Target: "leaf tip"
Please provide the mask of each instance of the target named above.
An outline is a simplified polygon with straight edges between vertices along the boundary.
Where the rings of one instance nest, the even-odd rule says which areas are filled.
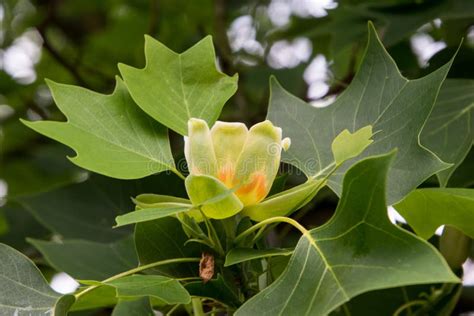
[[[370,43],[371,42],[373,38],[378,39],[380,41],[377,30],[374,23],[370,20],[367,22],[368,34],[368,43]]]
[[[202,42],[209,41],[212,43],[213,43],[213,39],[212,35],[208,35],[206,36],[201,40]]]
[[[44,80],[45,82],[48,86],[56,84],[56,82],[48,78],[45,78]]]
[[[280,83],[276,77],[277,76],[271,75],[269,79],[270,93],[271,94],[273,90],[278,90],[276,89],[284,90],[283,86]]]
[[[198,48],[202,46],[206,49],[210,49],[208,50],[213,54],[211,54],[215,60],[215,48],[213,40],[213,37],[210,35],[208,35],[206,36],[193,45],[188,49],[181,54],[185,54],[196,49],[200,49]]]
[[[128,71],[129,69],[133,69],[134,68],[126,64],[122,63],[118,63],[117,66],[118,68],[120,73],[125,80],[125,78],[124,73]]]
[[[128,90],[124,81],[120,76],[116,75],[115,78],[115,86],[113,92],[110,94],[113,95],[121,91],[127,91],[128,94]]]
[[[145,53],[145,57],[147,57],[147,52],[151,49],[152,45],[160,44],[163,45],[158,40],[151,36],[147,34],[145,34],[144,37],[145,44],[144,47]]]
[[[23,124],[28,127],[31,127],[31,124],[35,122],[33,122],[22,118],[19,118],[19,121]]]
[[[239,73],[236,72],[235,74],[230,77],[230,78],[233,82],[238,83],[239,77]],[[236,88],[237,90],[237,87]]]
[[[278,83],[278,81],[275,75],[272,74],[271,76],[270,74],[269,81],[271,84]]]
[[[376,49],[377,46],[377,50],[381,48],[385,53],[387,55],[391,58],[382,42],[382,41],[373,22],[372,21],[368,21],[368,31],[366,49],[366,53],[363,55],[366,55],[368,50],[371,48],[372,49]]]
[[[47,86],[51,92],[54,100],[54,98],[55,90],[62,85],[64,85],[47,78],[45,78],[45,82]]]
[[[122,223],[121,220],[122,215],[120,215],[115,217],[115,223],[116,223],[113,227],[112,225],[112,229],[115,229],[125,225],[127,224]]]
[[[451,67],[455,59],[462,47],[464,40],[464,38],[461,38],[460,42],[456,50],[453,55],[450,59],[446,64],[449,65],[449,69]]]
[[[368,20],[367,24],[369,32],[369,34],[372,30],[372,32],[376,32],[376,29],[374,24],[372,20]]]

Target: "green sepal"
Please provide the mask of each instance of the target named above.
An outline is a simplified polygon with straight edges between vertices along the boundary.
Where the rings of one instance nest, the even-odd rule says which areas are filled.
[[[243,209],[242,214],[249,217],[255,221],[262,221],[269,218],[277,216],[287,216],[309,203],[322,187],[326,184],[326,180],[319,179],[317,180],[310,180],[302,184],[269,197],[260,203],[255,205],[248,206]]]
[[[187,135],[187,123],[190,118],[200,118],[212,125],[217,119],[225,103],[237,90],[238,75],[229,76],[220,72],[216,66],[216,58],[212,39],[209,35],[184,52],[179,54],[173,51],[158,41],[149,36],[145,36],[145,50],[146,64],[144,68],[139,69],[123,64],[117,65],[131,95],[141,109],[153,118],[181,135]]]
[[[215,219],[223,219],[235,215],[244,208],[242,203],[233,192],[217,179],[213,177],[204,175],[190,175],[186,178],[185,183],[186,189],[192,203],[195,207],[199,207],[207,217]]]
[[[256,249],[252,248],[233,248],[228,252],[226,256],[224,265],[225,267],[248,261],[253,260],[271,257],[278,256],[288,256],[293,254],[294,248],[288,248],[284,249],[280,248]]]
[[[177,197],[165,195],[149,194],[142,194],[133,199],[133,200],[137,207],[138,208],[158,208],[164,203],[169,202],[174,203],[187,204],[192,205],[191,201],[188,199]],[[200,210],[195,208],[191,208],[186,211],[187,215],[192,217],[199,222],[204,221]],[[183,213],[179,213],[177,215],[179,216]]]
[[[170,202],[172,203],[191,204],[191,203],[188,199],[177,197],[165,195],[151,194],[147,193],[145,194],[141,194],[132,199],[136,206],[140,208],[153,208],[157,206],[157,204]]]
[[[189,204],[177,203],[166,202],[164,203],[158,203],[152,208],[147,208],[139,209],[135,211],[116,217],[116,221],[117,225],[114,227],[119,227],[136,223],[150,221],[170,216],[174,216],[180,213],[188,211],[193,207]]]

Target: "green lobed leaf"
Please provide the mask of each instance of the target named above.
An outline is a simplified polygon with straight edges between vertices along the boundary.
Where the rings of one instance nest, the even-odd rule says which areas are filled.
[[[263,249],[245,248],[232,248],[227,254],[225,260],[224,266],[229,266],[246,261],[264,258],[276,256],[288,256],[293,253],[293,249],[289,248],[288,249],[274,248]]]
[[[119,227],[132,224],[154,220],[178,214],[184,212],[189,211],[192,207],[192,205],[180,203],[168,203],[158,203],[152,208],[147,208],[141,209],[116,217],[116,221],[117,225],[114,227]]]
[[[119,297],[135,297],[150,296],[168,304],[187,304],[191,302],[191,297],[184,287],[176,280],[168,277],[156,275],[133,275],[124,277],[104,283],[116,288],[118,298]]]
[[[282,160],[299,168],[309,177],[314,176],[334,161],[330,148],[333,141],[340,132],[346,129],[352,132],[370,124],[373,128],[374,141],[360,156],[345,163],[329,180],[329,186],[340,195],[342,188],[342,181],[345,170],[357,161],[365,157],[385,153],[397,147],[399,152],[390,171],[388,179],[388,203],[392,204],[400,200],[431,175],[450,166],[419,144],[419,135],[435,101],[439,89],[450,67],[451,62],[425,77],[417,80],[409,80],[402,77],[394,62],[382,46],[374,28],[370,24],[368,42],[364,58],[356,75],[347,89],[338,97],[334,103],[325,108],[315,108],[285,91],[273,78],[271,82],[271,95],[268,119],[283,129],[285,135],[295,140],[289,150],[282,155]]]
[[[237,311],[236,315],[284,315],[289,313],[297,315],[325,315],[356,295],[373,290],[415,284],[446,282],[458,283],[459,279],[454,275],[440,254],[427,242],[392,224],[387,217],[385,197],[385,186],[390,162],[393,158],[393,154],[364,159],[353,166],[346,174],[343,186],[343,193],[335,214],[327,224],[304,233],[297,245],[285,271],[275,282],[248,301]]]
[[[216,70],[216,59],[212,42],[212,38],[208,36],[186,51],[180,54],[174,52],[153,38],[145,36],[145,49],[146,65],[142,70],[119,63],[119,68],[132,97],[143,110],[159,122],[182,135],[187,135],[187,123],[190,118],[200,118],[206,120],[210,127],[217,119],[225,103],[237,90],[238,74],[230,77]]]
[[[102,280],[138,266],[137,254],[135,250],[133,238],[129,237],[125,239],[109,243],[101,243],[82,240],[65,240],[58,242],[29,239],[29,242],[39,250],[49,264],[58,271],[63,271],[77,279]]]
[[[449,168],[438,172],[437,176],[442,186],[446,186],[452,174],[465,158],[472,146],[474,139],[474,80],[458,79],[449,79],[444,82],[440,92],[439,96],[431,114],[423,129],[421,136],[421,142],[444,161],[455,164]]]
[[[474,238],[474,189],[431,188],[418,189],[409,194],[404,200],[394,206],[399,213],[406,219],[408,223],[419,236],[425,239],[428,239],[433,236],[437,228],[442,225],[448,225],[453,226],[472,238]]]
[[[83,168],[111,177],[123,179],[131,179],[140,178],[166,170],[176,170],[171,152],[166,128],[151,119],[137,107],[129,95],[125,86],[118,77],[114,92],[110,95],[99,94],[79,87],[55,83],[48,81],[53,97],[58,106],[67,118],[67,122],[43,121],[30,122],[22,120],[25,125],[46,136],[54,139],[74,149],[77,154],[71,161]]]
[[[0,314],[5,315],[28,315],[37,316],[49,314],[61,316],[66,315],[67,311],[74,301],[74,297],[69,295],[63,296],[53,291],[49,286],[39,270],[26,256],[6,245],[0,243],[0,260],[2,263],[0,266]]]

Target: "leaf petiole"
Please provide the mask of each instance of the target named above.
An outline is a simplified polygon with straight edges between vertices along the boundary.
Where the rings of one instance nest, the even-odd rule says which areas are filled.
[[[202,304],[201,298],[197,297],[193,297],[192,300],[192,304],[194,315],[195,316],[201,316],[205,315]]]
[[[180,179],[185,180],[186,178],[178,169],[173,167],[174,168],[170,168],[171,173],[172,172],[180,178]]]
[[[127,276],[155,267],[163,265],[178,263],[199,262],[202,258],[176,258],[172,259],[168,259],[155,262],[134,268],[118,274],[111,277],[100,282],[100,284],[96,284],[88,287],[85,289],[74,295],[76,300],[87,293],[101,286],[108,282],[119,279],[123,277]]]
[[[223,247],[220,241],[216,231],[214,227],[210,221],[201,209],[199,208],[201,212],[205,224],[208,232],[208,237],[209,239],[212,243],[212,248],[214,248],[221,256],[225,256],[225,252]]]
[[[329,178],[329,177],[333,172],[337,170],[337,168],[342,164],[337,165],[335,164],[337,163],[333,162],[330,164],[313,176],[310,177],[309,180],[315,180],[319,177],[324,175],[327,171],[329,173],[323,177],[326,179]]]
[[[258,223],[254,225],[237,236],[234,241],[237,244],[241,241],[247,236],[261,227],[265,226],[272,223],[279,223],[283,222],[287,223],[291,225],[297,229],[303,234],[309,233],[307,232],[309,231],[296,221],[288,217],[278,216],[279,217],[275,217],[269,218]]]
[[[395,316],[400,316],[402,312],[413,306],[421,305],[421,306],[426,304],[426,301],[424,300],[413,300],[402,305],[392,314]]]

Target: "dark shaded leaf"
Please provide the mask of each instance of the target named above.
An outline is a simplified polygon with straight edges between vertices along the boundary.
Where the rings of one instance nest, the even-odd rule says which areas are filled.
[[[348,171],[344,180],[343,194],[335,214],[327,224],[304,233],[297,245],[285,271],[274,283],[248,301],[237,311],[237,315],[270,315],[291,313],[301,315],[325,315],[355,296],[373,290],[407,285],[442,282],[455,283],[459,282],[442,257],[430,244],[392,224],[387,217],[385,198],[385,185],[390,162],[393,158],[393,154],[366,159],[357,163]]]
[[[367,156],[385,153],[395,148],[399,150],[388,178],[388,200],[390,204],[399,201],[431,175],[449,166],[419,144],[419,135],[436,99],[437,93],[450,67],[449,63],[426,77],[411,81],[401,76],[394,62],[384,49],[377,36],[374,27],[369,26],[369,40],[364,59],[357,74],[349,86],[334,103],[325,108],[315,108],[286,92],[274,79],[271,83],[271,97],[268,118],[283,129],[283,134],[294,140],[288,152],[283,153],[283,160],[298,167],[309,177],[314,176],[334,161],[330,148],[332,141],[344,129],[354,132],[364,126],[373,125],[374,141],[360,156],[345,163],[329,180],[329,185],[336,193],[341,194],[343,174],[348,167],[357,161]]]
[[[0,266],[0,314],[5,315],[43,315],[48,313],[60,316],[67,314],[67,311],[74,301],[74,297],[69,295],[63,296],[53,291],[49,286],[39,270],[27,257],[8,246],[0,243],[0,256],[2,264]]]
[[[138,266],[138,261],[134,245],[133,238],[128,237],[124,239],[109,243],[101,243],[82,240],[64,240],[60,242],[52,242],[30,239],[30,243],[36,247],[43,255],[47,261],[58,271],[63,271],[77,279],[90,280],[102,280]]]
[[[186,257],[201,257],[201,248],[194,243],[184,244],[189,239],[184,232],[179,221],[174,218],[168,217],[152,221],[137,224],[135,230],[135,242],[140,264],[142,265],[167,259]],[[199,267],[198,263],[184,263],[162,266],[146,270],[150,273],[162,274],[177,277],[189,277],[198,275]]]

